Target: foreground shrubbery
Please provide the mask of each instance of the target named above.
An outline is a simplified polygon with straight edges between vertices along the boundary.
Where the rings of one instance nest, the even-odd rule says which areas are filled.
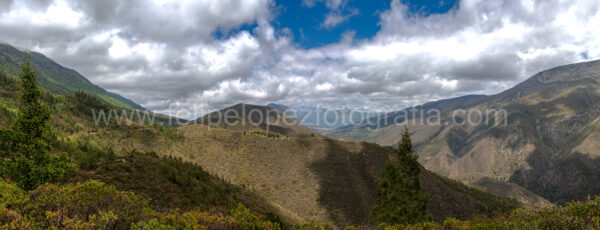
[[[404,229],[501,229],[600,229],[600,196],[593,200],[585,202],[573,202],[569,203],[564,207],[545,208],[537,210],[518,209],[505,216],[499,216],[488,218],[479,218],[469,221],[462,221],[451,218],[445,220],[442,224],[430,222],[405,226],[405,225],[390,226],[383,224],[379,226],[379,229],[391,230]]]
[[[91,180],[73,185],[58,186],[54,185],[45,185],[29,192],[25,192],[13,184],[2,180],[0,184],[0,229],[282,229],[278,224],[266,221],[252,214],[248,209],[241,205],[230,211],[228,216],[196,210],[184,212],[175,209],[165,213],[155,211],[149,207],[149,201],[147,197],[130,192],[118,191],[112,186],[97,181]]]

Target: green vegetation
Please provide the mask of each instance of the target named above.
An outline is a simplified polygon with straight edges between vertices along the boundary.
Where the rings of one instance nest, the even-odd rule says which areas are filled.
[[[5,72],[0,71],[0,87],[1,89],[12,90],[16,90],[18,86],[16,80],[10,77],[4,73]]]
[[[379,226],[379,229],[391,230],[404,229],[495,229],[589,229],[596,229],[600,228],[600,197],[596,197],[594,200],[581,202],[571,202],[562,207],[543,208],[538,210],[517,209],[506,215],[502,215],[493,217],[482,217],[471,220],[463,221],[452,218],[447,219],[441,223],[430,222],[407,225],[387,225],[383,224]]]
[[[406,129],[398,152],[375,144],[338,141],[314,135],[288,135],[286,131],[272,133],[260,130],[207,128],[203,126],[169,127],[142,124],[95,126],[89,111],[119,108],[86,91],[75,91],[68,95],[56,95],[36,88],[33,70],[24,68],[21,83],[0,72],[0,128],[0,145],[3,178],[0,182],[0,229],[280,229],[284,228],[312,230],[323,229],[370,229],[375,226],[346,226],[366,224],[371,206],[373,220],[380,222],[383,229],[546,229],[550,228],[565,229],[598,228],[600,199],[585,203],[572,203],[563,208],[511,211],[520,204],[513,200],[496,197],[427,171],[416,162],[409,135]],[[18,159],[32,167],[14,167]],[[376,181],[378,175],[382,175],[379,189]],[[300,224],[312,220],[327,222]],[[386,163],[390,156],[395,154],[399,156]],[[279,216],[289,225],[285,227]],[[431,222],[430,215],[438,222]]]
[[[65,95],[73,94],[78,91],[83,91],[98,98],[111,105],[126,108],[136,108],[141,109],[142,107],[134,102],[117,94],[109,92],[93,84],[80,74],[73,70],[62,66],[51,60],[39,53],[32,52],[29,57],[32,63],[32,69],[38,74],[40,86],[48,91],[56,94]],[[6,44],[0,44],[0,72],[4,72],[10,75],[15,76],[19,74],[20,70],[20,63],[24,62],[29,54],[26,53]]]
[[[77,91],[73,94],[68,96],[70,98],[77,101],[76,111],[81,113],[84,114],[89,114],[92,109],[96,111],[105,111],[107,112],[114,108],[113,107],[105,103],[96,97],[83,91]]]
[[[0,171],[2,175],[14,181],[22,188],[28,190],[34,189],[39,185],[50,182],[59,180],[68,171],[73,167],[66,154],[61,154],[57,156],[49,154],[48,140],[52,138],[49,134],[49,129],[48,122],[50,118],[50,114],[49,110],[40,100],[42,93],[38,86],[37,79],[31,67],[31,63],[28,59],[22,67],[22,73],[20,76],[21,94],[19,99],[21,108],[16,121],[10,130],[4,129],[0,130],[0,146],[3,158],[0,164]]]
[[[150,200],[146,196],[117,190],[114,186],[107,185],[101,182],[90,180],[83,183],[69,184],[61,186],[53,185],[45,185],[27,193],[9,182],[0,179],[0,229],[274,229],[281,229],[280,224],[265,221],[260,217],[253,215],[248,209],[241,205],[231,210],[229,216],[197,210],[183,212],[175,209],[167,212],[159,212],[154,210],[149,206]]]
[[[460,182],[435,174],[436,177],[445,184],[453,189],[453,190],[462,192],[468,194],[475,199],[487,205],[484,208],[488,217],[495,213],[507,213],[519,207],[519,203],[513,199],[495,196],[488,193],[482,191],[478,189],[466,186]]]
[[[243,135],[252,135],[265,136],[270,138],[274,138],[276,139],[280,138],[280,134],[278,133],[271,132],[260,130],[252,130],[250,131],[244,131]]]
[[[200,207],[207,210],[226,210],[234,208],[241,202],[253,210],[267,215],[269,211],[260,197],[244,190],[240,187],[232,185],[222,179],[209,174],[196,164],[183,161],[179,158],[169,157],[159,157],[153,153],[141,153],[135,151],[110,161],[104,161],[90,171],[81,171],[70,181],[81,182],[91,179],[98,180],[115,186],[121,190],[132,191],[149,196],[152,200],[150,204],[157,209],[167,210],[173,208],[178,208],[186,210]]]
[[[371,215],[372,219],[380,223],[397,224],[411,224],[430,220],[431,218],[427,213],[427,196],[420,193],[420,182],[419,178],[420,172],[420,166],[417,160],[417,156],[414,154],[409,132],[406,127],[399,146],[397,162],[387,161],[378,186],[377,196],[378,198],[376,205],[373,207]]]

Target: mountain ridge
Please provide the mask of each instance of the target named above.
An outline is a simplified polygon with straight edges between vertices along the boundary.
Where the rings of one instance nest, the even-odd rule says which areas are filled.
[[[145,108],[131,100],[120,95],[106,90],[94,84],[82,75],[73,69],[62,66],[51,59],[38,52],[29,52],[31,62],[34,69],[38,75],[38,80],[43,88],[51,92],[58,94],[71,94],[77,91],[82,91],[95,96],[110,104],[121,107],[126,107],[145,110]],[[20,70],[20,65],[25,59],[27,55],[27,51],[22,51],[15,47],[5,43],[0,43],[0,70],[3,70],[7,75],[17,76]]]
[[[368,141],[386,145],[393,145],[399,136],[402,124],[408,126],[414,139],[420,162],[427,168],[442,175],[468,183],[473,183],[482,178],[487,177],[516,184],[549,200],[561,204],[568,201],[584,199],[588,195],[600,194],[600,187],[592,182],[600,180],[598,171],[600,163],[596,158],[600,154],[594,143],[600,141],[598,116],[600,111],[600,60],[555,67],[536,74],[512,88],[494,95],[485,96],[459,107],[447,106],[451,109],[441,113],[441,123],[433,125],[424,125],[420,123],[425,117],[410,117],[400,123],[369,129],[365,125],[348,127],[323,134],[330,137],[361,141]],[[453,113],[461,109],[479,111],[487,120],[473,124],[457,124],[453,119],[463,121],[467,119],[466,114],[453,117]],[[491,113],[504,110],[505,114]],[[437,108],[445,103],[438,103]]]

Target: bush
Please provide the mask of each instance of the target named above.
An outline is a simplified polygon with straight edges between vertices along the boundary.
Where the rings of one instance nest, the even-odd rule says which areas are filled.
[[[5,229],[24,230],[31,229],[31,227],[29,221],[19,213],[9,209],[2,206],[0,206],[0,229]]]
[[[263,221],[258,217],[252,214],[249,209],[240,204],[236,208],[231,211],[230,214],[235,220],[237,224],[241,229],[256,230],[260,229],[273,230],[277,230],[282,228],[278,223],[274,223],[267,221]]]
[[[11,208],[19,207],[23,205],[27,200],[27,196],[26,192],[19,188],[16,184],[0,179],[0,207]]]
[[[97,181],[92,180],[82,183],[60,187],[53,185],[42,186],[36,190],[29,193],[29,202],[25,211],[35,225],[44,228],[70,226],[110,226],[111,229],[122,229],[127,228],[133,223],[148,219],[152,212],[148,205],[149,200],[143,196],[137,195],[131,192],[127,192],[117,191],[113,186],[107,185]]]
[[[64,152],[68,152],[71,159],[78,165],[80,169],[88,170],[94,168],[100,164],[104,162],[112,161],[116,159],[116,154],[112,148],[103,148],[99,146],[96,142],[89,140],[85,138],[81,138],[73,141],[59,141],[56,147],[57,151]]]
[[[326,224],[325,224],[313,222],[309,223],[305,223],[295,228],[298,230],[332,230],[334,229],[330,226]]]
[[[231,216],[206,212],[196,209],[190,211],[182,212],[177,209],[162,213],[149,208],[149,198],[129,192],[119,191],[114,187],[97,181],[91,180],[73,185],[58,186],[54,185],[45,185],[27,193],[11,183],[0,179],[0,229],[224,229],[257,229],[274,230],[281,229],[280,225],[265,220],[253,214],[244,205],[239,205],[230,211]]]
[[[463,221],[452,218],[448,218],[441,224],[431,222],[419,223],[411,225],[394,225],[380,224],[378,229],[385,230],[408,229],[508,229],[600,229],[600,196],[591,201],[585,202],[573,202],[569,203],[564,207],[559,207],[545,208],[537,210],[517,209],[505,216],[499,216],[491,218],[487,217],[478,218],[468,221]]]

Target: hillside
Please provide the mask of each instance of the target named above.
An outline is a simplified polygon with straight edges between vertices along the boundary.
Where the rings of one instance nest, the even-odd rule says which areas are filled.
[[[88,111],[92,108],[100,109],[111,106],[90,95],[80,94],[62,96],[45,92],[43,98],[53,111],[51,123],[58,141],[52,144],[53,152],[67,152],[78,164],[80,170],[69,181],[74,182],[95,179],[115,186],[120,189],[148,195],[156,209],[203,207],[207,208],[228,209],[238,201],[260,213],[275,213],[274,220],[280,219],[289,224],[316,222],[328,223],[340,227],[352,224],[366,224],[371,207],[374,203],[377,179],[385,161],[396,154],[393,149],[367,143],[337,141],[322,137],[301,126],[294,124],[269,131],[262,130],[260,125],[211,127],[203,125],[192,125],[175,128],[171,127],[152,126],[136,123],[118,125],[114,121],[106,125],[96,125]],[[429,210],[438,222],[448,217],[466,219],[481,215],[489,215],[495,210],[508,210],[518,206],[516,202],[495,197],[440,178],[423,169],[423,192],[430,194]],[[7,77],[0,77],[2,82],[0,116],[7,126],[15,117],[18,88],[15,80]],[[244,105],[244,109],[254,110],[271,111],[268,107]],[[140,151],[153,153],[166,158],[160,159],[135,153]],[[183,162],[191,162],[203,168],[195,171],[185,169],[192,167]],[[273,117],[282,116],[274,110]],[[231,108],[243,109],[240,105]]]
[[[499,181],[514,183],[552,202],[562,203],[572,200],[580,200],[600,193],[600,186],[597,182],[600,178],[600,163],[597,159],[599,152],[597,147],[600,125],[598,118],[600,91],[600,60],[557,67],[537,74],[519,85],[496,95],[452,99],[435,103],[430,107],[441,111],[442,122],[436,125],[423,125],[419,122],[427,117],[409,117],[405,124],[410,128],[420,156],[419,160],[427,168],[442,175],[469,183],[474,183],[483,178],[491,178]],[[363,124],[336,130],[325,134],[332,137],[353,140],[364,140],[385,145],[393,145],[400,134],[401,126],[388,123],[388,125],[374,130],[368,130]],[[474,125],[452,123],[452,114],[459,109],[483,111],[482,118],[488,115],[488,119],[484,119]],[[463,121],[469,118],[464,114],[457,116],[457,121]],[[505,116],[493,112],[506,110],[506,119],[501,119]],[[482,186],[487,183],[481,183],[477,186]]]
[[[29,198],[26,192],[22,191],[5,177],[0,180],[0,229],[45,229],[54,226],[60,228],[85,228],[113,229],[109,227],[97,227],[105,221],[119,226],[114,229],[130,229],[132,221],[140,221],[140,225],[154,218],[164,218],[192,216],[185,224],[181,220],[160,220],[171,226],[209,226],[231,226],[226,229],[245,229],[243,224],[253,223],[257,224],[265,220],[271,220],[281,224],[281,219],[273,214],[274,208],[262,197],[242,187],[234,185],[207,172],[196,164],[185,162],[173,157],[160,157],[152,153],[144,153],[133,150],[125,152],[120,143],[105,134],[104,130],[114,130],[126,136],[128,140],[145,143],[159,137],[167,141],[181,139],[174,127],[144,124],[135,122],[118,125],[114,120],[107,125],[97,125],[89,111],[93,109],[110,109],[111,105],[107,104],[94,96],[79,92],[71,95],[60,95],[42,91],[41,101],[49,107],[52,113],[48,140],[50,154],[66,153],[75,167],[60,181],[42,186]],[[7,128],[16,118],[18,109],[17,97],[20,93],[17,81],[0,72],[0,129]],[[141,217],[122,210],[129,207],[111,206],[110,202],[130,202],[119,199],[120,194],[126,194],[134,202],[138,202],[142,211],[149,215]],[[93,136],[112,141],[109,145],[102,145],[93,140]],[[229,216],[231,210],[246,212],[239,219]],[[39,197],[60,195],[61,199],[46,200]],[[53,212],[57,220],[48,219],[43,215]],[[83,189],[85,193],[72,194],[71,189]],[[6,149],[0,148],[0,154],[6,161]],[[97,215],[107,218],[95,223]],[[107,216],[103,216],[108,211],[115,211]],[[14,193],[24,194],[13,198]],[[11,203],[14,199],[21,200],[17,203]],[[69,222],[75,219],[82,222]],[[252,216],[252,220],[244,219]],[[97,183],[98,180],[107,184]],[[124,221],[130,224],[122,225]]]
[[[82,91],[95,96],[110,104],[115,106],[127,108],[145,109],[131,100],[114,93],[109,92],[102,88],[92,83],[83,76],[74,70],[64,67],[41,54],[36,52],[30,52],[30,58],[34,70],[37,74],[39,82],[43,88],[53,93],[66,95],[67,94],[72,94],[78,91]],[[27,54],[20,50],[7,44],[0,43],[0,70],[11,76],[17,76],[20,71],[20,64],[24,61]]]
[[[160,155],[181,157],[184,161],[195,162],[212,174],[222,177],[226,180],[256,192],[270,202],[277,210],[277,214],[284,219],[300,223],[313,221],[331,224],[340,227],[352,224],[366,224],[370,210],[375,201],[377,180],[386,160],[395,155],[395,150],[364,142],[356,142],[338,141],[315,135],[299,137],[281,135],[277,136],[270,135],[266,132],[258,132],[254,129],[241,130],[238,126],[223,128],[218,126],[190,125],[177,128],[183,139],[176,141],[169,141],[159,136],[152,140],[149,145],[144,142],[129,138],[118,130],[104,130],[101,135],[94,137],[101,145],[109,145],[114,139],[130,145],[123,146],[123,151],[134,149],[146,151],[154,151]],[[495,210],[509,210],[518,206],[517,202],[496,197],[437,176],[423,169],[422,181],[423,191],[430,195],[429,212],[439,221],[449,217],[468,219],[474,216],[489,215]],[[249,109],[256,107],[247,104]],[[111,136],[103,140],[102,136]]]
[[[176,128],[144,125],[140,124],[97,126],[87,112],[91,108],[100,108],[107,105],[86,97],[54,95],[47,93],[46,102],[53,110],[52,124],[59,141],[53,145],[54,152],[66,152],[78,162],[80,170],[70,181],[74,182],[95,179],[114,185],[120,189],[148,195],[157,209],[201,207],[208,208],[226,209],[238,201],[260,213],[273,213],[286,223],[293,224],[312,222],[328,223],[339,227],[367,223],[370,208],[374,204],[377,179],[385,161],[396,153],[393,149],[367,143],[338,141],[315,135],[300,126],[290,128],[305,130],[302,136],[296,131],[288,131],[270,135],[257,127],[239,130],[235,127],[220,128],[201,125],[190,125]],[[489,215],[495,210],[509,210],[518,206],[516,202],[496,197],[438,177],[423,169],[422,182],[423,191],[430,196],[429,211],[438,222],[448,217],[468,219],[474,216]],[[8,78],[1,78],[11,83],[2,86],[2,120],[10,121],[14,115],[17,91],[16,83]],[[207,172],[198,174],[193,171],[185,171],[186,166],[168,157],[176,157],[196,164]],[[153,152],[168,159],[161,160],[149,156],[127,155],[138,151]],[[250,108],[261,108],[265,107],[246,105]]]
[[[315,134],[307,128],[300,125],[292,119],[288,117],[278,110],[267,106],[261,106],[241,103],[224,109],[210,113],[196,120],[196,123],[216,127],[231,129],[239,131],[258,130],[262,130],[287,136],[294,137],[307,137]]]
[[[238,201],[262,214],[274,213],[271,217],[289,224],[320,222],[330,224],[340,228],[353,224],[367,224],[370,210],[375,201],[377,181],[385,161],[395,155],[395,150],[374,144],[340,141],[324,138],[297,124],[275,123],[273,119],[289,119],[269,107],[239,104],[228,109],[250,116],[226,117],[232,121],[245,121],[239,125],[216,124],[212,119],[219,118],[219,113],[208,114],[206,118],[211,126],[201,125],[192,125],[175,128],[135,123],[118,125],[114,120],[107,125],[95,124],[89,109],[108,109],[112,106],[92,95],[81,93],[62,95],[44,92],[41,99],[53,110],[51,123],[56,141],[51,143],[53,153],[65,152],[77,163],[79,170],[67,181],[78,182],[94,179],[105,182],[121,190],[134,191],[152,198],[153,208],[164,211],[173,208],[187,209],[197,207],[208,209],[231,209]],[[422,182],[423,191],[431,197],[428,208],[435,220],[440,221],[448,217],[467,219],[477,216],[490,215],[496,210],[507,211],[518,206],[515,201],[499,198],[437,176],[423,169]],[[0,116],[5,127],[16,117],[18,88],[17,82],[3,74],[0,79],[3,83]],[[260,123],[252,113],[253,109],[268,114],[269,122]],[[140,151],[155,153],[163,159],[135,153]]]
[[[356,124],[358,124],[365,119],[374,116],[380,115],[381,113],[359,110],[347,109],[349,108],[341,109],[334,109],[315,107],[301,106],[295,107],[291,107],[282,104],[270,103],[267,106],[275,109],[285,114],[293,120],[302,125],[318,133],[324,133],[336,128]]]
[[[171,157],[160,158],[153,153],[147,154],[133,152],[111,161],[101,163],[90,170],[81,170],[73,177],[68,182],[84,182],[91,179],[114,185],[117,189],[125,191],[133,191],[139,194],[146,194],[151,200],[150,205],[156,210],[167,211],[174,209],[190,210],[199,208],[205,210],[214,210],[226,213],[229,210],[235,208],[240,202],[250,209],[263,215],[271,213],[274,209],[261,197],[241,187],[233,185],[204,171],[200,166]]]

